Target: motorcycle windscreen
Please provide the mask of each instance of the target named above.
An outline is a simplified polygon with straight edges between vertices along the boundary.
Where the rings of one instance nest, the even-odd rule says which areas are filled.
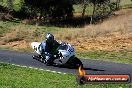
[[[67,50],[68,48],[68,46],[66,45],[60,45],[58,49],[59,50]]]

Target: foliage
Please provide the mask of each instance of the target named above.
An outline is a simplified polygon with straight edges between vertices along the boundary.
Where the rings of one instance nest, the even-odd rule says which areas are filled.
[[[116,10],[118,10],[120,6],[119,7],[121,0],[114,0],[114,2],[111,1],[113,0],[1,0],[0,3],[0,5],[4,7],[4,8],[8,8],[6,10],[6,12],[10,12],[12,13],[14,17],[22,19],[28,18],[29,19],[38,19],[38,21],[50,22],[54,22],[58,21],[59,22],[66,19],[66,20],[69,19],[73,18],[73,14],[74,8],[73,10],[73,5],[81,5],[80,9],[81,8],[82,8],[80,12],[82,13],[82,17],[84,17],[86,12],[90,14],[92,19],[90,20],[96,22],[97,20],[101,20],[108,16]],[[90,8],[90,10],[87,10],[88,5]]]
[[[29,18],[39,17],[40,20],[42,20],[42,19],[47,21],[52,20],[57,20],[68,19],[72,17],[73,15],[73,4],[71,0],[58,0],[60,1],[52,0],[31,0],[33,1],[29,0],[2,0],[0,3],[1,6],[8,8],[8,12],[11,12],[13,15],[14,16],[18,18],[27,18],[31,17]]]
[[[23,0],[2,0],[1,2],[0,0],[0,5],[5,7],[8,8],[11,12],[12,10],[19,11],[20,10],[24,2]]]
[[[43,0],[45,1],[41,0],[31,0],[33,1],[29,0],[25,0],[25,4],[29,6],[32,10],[34,12],[35,10],[38,14],[39,12],[39,18],[42,19],[40,18],[44,17],[44,19],[52,20],[50,19],[54,20],[67,19],[68,17],[72,17],[73,13],[72,12],[73,10],[72,1],[68,0],[58,0],[60,1],[52,0]]]

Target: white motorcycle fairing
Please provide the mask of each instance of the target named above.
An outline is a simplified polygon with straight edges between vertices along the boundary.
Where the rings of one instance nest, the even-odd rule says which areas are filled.
[[[32,49],[34,49],[37,54],[41,55],[42,49],[40,46],[41,43],[39,42],[33,42],[31,43]]]
[[[58,49],[59,53],[61,53],[62,57],[59,57],[59,58],[55,60],[55,62],[59,60],[60,60],[59,63],[60,64],[64,64],[68,61],[70,57],[74,56],[74,48],[69,44],[68,44],[64,43],[66,44],[61,44],[59,48]],[[32,42],[31,45],[33,49],[34,49],[37,54],[41,55],[42,51],[43,48],[45,50],[46,43],[44,41],[43,43],[37,42]]]
[[[57,51],[58,51],[57,55],[53,55],[53,58],[55,58],[54,62],[53,60],[54,64],[56,64],[60,66],[61,65],[73,67],[73,68],[76,67],[78,68],[80,65],[83,65],[81,61],[76,57],[75,56],[75,52],[73,46],[67,43],[60,43],[62,44],[58,47]],[[40,57],[44,58],[45,61],[46,57],[43,57],[42,52],[42,50],[45,50],[46,43],[45,42],[39,43],[41,42],[32,42],[31,45],[32,47],[35,51]],[[38,59],[42,59],[40,58],[38,57]],[[43,62],[42,60],[41,62]]]
[[[62,63],[60,64],[63,64],[67,62],[70,58],[70,57],[74,56],[74,48],[69,44],[63,44],[65,45],[60,45],[60,47],[58,49],[59,53],[63,54],[62,55],[62,57],[60,57],[60,59]]]

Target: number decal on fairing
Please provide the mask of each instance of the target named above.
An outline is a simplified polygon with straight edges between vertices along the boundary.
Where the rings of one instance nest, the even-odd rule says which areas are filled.
[[[69,50],[70,54],[75,51],[73,50],[75,49],[69,49],[68,52]]]

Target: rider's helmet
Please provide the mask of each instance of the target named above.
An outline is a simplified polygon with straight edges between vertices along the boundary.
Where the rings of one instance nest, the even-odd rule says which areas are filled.
[[[46,42],[51,43],[53,43],[54,42],[54,38],[53,34],[49,33],[47,33],[46,36]]]

